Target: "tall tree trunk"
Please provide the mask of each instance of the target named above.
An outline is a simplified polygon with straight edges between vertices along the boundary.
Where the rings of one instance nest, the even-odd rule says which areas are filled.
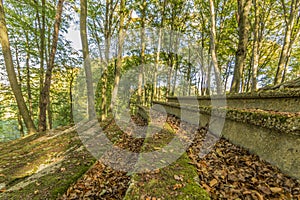
[[[230,92],[234,93],[238,93],[240,91],[241,87],[241,80],[242,76],[246,57],[248,40],[249,25],[248,18],[250,10],[252,0],[238,0],[238,19],[239,35],[239,39],[238,48],[236,54],[236,59],[233,78]]]
[[[110,60],[109,56],[111,43],[112,27],[112,21],[114,10],[116,6],[113,6],[113,2],[109,0],[106,0],[106,7],[105,18],[104,27],[105,47],[105,57],[106,67],[103,72],[101,80],[102,84],[103,84],[101,90],[101,100],[102,98],[101,105],[101,119],[102,121],[106,119],[107,115],[108,106],[107,105],[107,93],[108,69]]]
[[[146,8],[146,0],[144,0],[142,1],[142,5],[141,16],[142,14],[141,21],[141,53],[140,57],[141,61],[141,65],[139,70],[138,79],[138,104],[142,104],[143,103],[142,96],[142,91],[143,79],[143,75],[145,60],[145,50],[146,46],[145,45],[145,26]]]
[[[63,6],[64,0],[59,0],[57,6],[55,19],[52,43],[51,50],[48,63],[47,64],[47,68],[46,73],[45,80],[41,94],[39,107],[40,111],[39,118],[39,131],[45,131],[47,128],[47,116],[46,118],[47,106],[49,105],[50,85],[51,85],[52,73],[54,67],[55,55],[57,50],[57,46],[58,40],[61,21],[62,16]]]
[[[71,75],[69,85],[69,96],[70,112],[70,123],[72,124],[74,123],[73,108],[73,91],[74,75],[74,71],[71,67]]]
[[[28,33],[27,32],[25,33],[26,39],[26,79],[27,93],[29,108],[30,116],[33,117],[33,112],[32,101],[31,82],[30,84],[31,79],[30,74],[30,49]]]
[[[8,33],[6,25],[4,9],[3,5],[2,0],[0,0],[0,40],[2,48],[2,50],[5,62],[6,69],[8,76],[9,82],[17,102],[18,108],[21,115],[23,119],[29,134],[35,133],[36,129],[34,124],[30,116],[29,111],[25,103],[20,86],[19,86],[14,68],[12,57],[12,53],[11,53],[9,40]]]
[[[222,93],[221,84],[221,71],[218,65],[217,55],[216,50],[216,31],[215,12],[214,1],[212,0],[210,0],[210,7],[211,33],[211,46],[212,62],[214,70],[215,74],[214,72],[216,83],[217,93],[220,94]]]
[[[22,80],[21,69],[19,59],[19,53],[17,43],[15,46],[16,53],[15,53],[17,65],[18,79],[19,83],[19,87],[22,88]],[[18,128],[20,132],[20,136],[23,137],[24,135],[24,131],[23,124],[21,116],[20,111],[18,111]]]
[[[87,0],[80,0],[80,31],[82,47],[83,52],[84,64],[85,73],[86,77],[88,105],[88,114],[89,120],[91,120],[95,119],[96,115],[95,109],[94,94],[94,90],[93,86],[92,77],[91,63],[89,55],[89,50],[87,34]]]
[[[34,0],[34,2],[36,5],[36,20],[37,18],[39,32],[40,40],[37,40],[37,45],[39,50],[39,54],[40,62],[39,60],[40,66],[40,97],[43,95],[41,95],[44,83],[44,77],[45,71],[44,67],[45,57],[45,36],[46,30],[45,32],[46,24],[46,4],[45,0],[41,0],[42,4],[41,7],[38,2],[38,0]],[[41,18],[40,15],[39,7],[43,8],[42,9]],[[26,37],[28,37],[28,34],[26,34]],[[41,99],[40,100],[41,102]]]
[[[159,29],[158,38],[157,50],[156,54],[155,65],[154,72],[153,89],[153,95],[152,100],[157,100],[157,76],[159,64],[160,57],[160,53],[162,40],[162,33],[164,25],[165,13],[165,9],[167,0],[163,0],[163,6],[161,16],[161,21]]]
[[[253,47],[252,54],[251,69],[252,67],[252,77],[251,75],[252,82],[251,91],[254,92],[257,90],[257,79],[259,60],[259,20],[260,8],[258,4],[257,6],[257,0],[253,0],[255,16],[254,27],[253,35],[254,35]]]
[[[283,78],[284,74],[283,73],[285,68],[288,63],[290,52],[291,54],[291,49],[293,41],[293,32],[295,28],[295,23],[297,18],[297,23],[298,25],[298,21],[297,16],[299,15],[299,11],[300,1],[298,0],[292,0],[289,13],[287,13],[285,2],[282,0],[282,5],[284,12],[285,16],[289,16],[285,18],[286,26],[285,32],[284,41],[280,55],[280,56],[275,77],[274,81],[274,85],[279,84],[283,81]],[[297,32],[296,37],[297,35],[299,36]],[[300,30],[296,31],[299,32],[299,31]]]
[[[119,24],[118,41],[118,52],[116,66],[114,83],[114,87],[113,89],[111,106],[115,106],[114,105],[116,101],[119,85],[121,71],[122,63],[122,56],[124,40],[124,33],[123,28],[124,30],[125,9],[125,0],[121,0],[120,3],[120,20]]]

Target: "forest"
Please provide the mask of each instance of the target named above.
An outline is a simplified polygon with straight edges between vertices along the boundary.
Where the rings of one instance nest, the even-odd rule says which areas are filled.
[[[119,199],[132,200],[243,199],[300,199],[300,101],[300,0],[0,0],[0,199]]]
[[[76,1],[28,0],[20,1],[4,0],[0,4],[1,35],[0,74],[0,101],[0,141],[16,139],[25,135],[74,123],[74,88],[79,77],[85,76],[89,108],[88,113],[91,118],[95,117],[104,120],[115,102],[121,76],[139,65],[138,72],[133,74],[136,84],[132,90],[130,104],[151,105],[152,100],[164,99],[168,96],[197,96],[221,93],[241,93],[256,92],[262,88],[279,84],[285,81],[292,80],[300,76],[300,45],[299,41],[300,29],[300,0],[238,0],[207,0],[203,1],[163,0],[144,0],[140,1],[124,0],[110,0],[102,1],[86,0]],[[105,65],[100,75],[95,78],[93,68],[100,62]],[[134,31],[136,36],[130,38],[123,36]],[[175,53],[179,48],[184,49],[185,53]],[[156,39],[148,39],[152,33]],[[135,42],[134,47],[127,47]],[[184,42],[189,43],[182,48]],[[129,39],[136,41],[130,43]]]

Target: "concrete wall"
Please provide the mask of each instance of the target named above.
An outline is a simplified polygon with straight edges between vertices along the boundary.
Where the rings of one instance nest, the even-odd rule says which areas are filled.
[[[184,116],[184,120],[194,124],[198,124],[202,126],[209,124],[209,129],[217,135],[220,128],[222,128],[221,135],[236,145],[241,146],[277,167],[285,173],[300,180],[300,135],[293,133],[288,133],[251,124],[244,122],[238,121],[231,117],[226,117],[222,114],[217,114],[215,115],[211,112],[198,112],[199,115],[195,114],[195,110],[183,107],[175,104],[161,103],[167,112],[180,118]],[[146,110],[139,109],[142,114]],[[215,126],[216,123],[222,127]],[[224,119],[224,124],[221,123]]]
[[[213,104],[217,105],[226,103],[227,106],[231,108],[248,109],[258,109],[278,111],[287,112],[300,112],[300,91],[291,91],[289,92],[271,92],[247,94],[239,94],[223,96],[210,96],[188,97],[189,96],[183,97],[168,97],[167,100],[168,102],[177,103],[180,101],[181,104],[190,104],[193,102],[195,102],[194,99],[197,99],[200,106],[210,106]]]

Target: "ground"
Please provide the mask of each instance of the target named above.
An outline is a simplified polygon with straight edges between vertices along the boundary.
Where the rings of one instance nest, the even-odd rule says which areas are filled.
[[[300,185],[299,181],[285,175],[276,168],[240,147],[234,145],[222,138],[204,158],[199,155],[203,138],[207,133],[205,129],[198,129],[188,124],[184,124],[188,131],[192,131],[196,134],[186,152],[182,154],[176,162],[157,170],[141,173],[128,173],[115,170],[94,158],[81,142],[74,127],[66,127],[44,133],[33,135],[14,141],[0,144],[0,186],[1,190],[0,199],[144,199],[148,200],[171,199],[225,199],[300,199]],[[163,130],[146,139],[134,138],[127,132],[121,131],[114,121],[110,118],[101,124],[105,131],[108,138],[116,145],[134,152],[146,152],[160,149],[173,138],[175,134],[184,134],[179,125],[180,121],[169,115],[168,122],[164,125]],[[134,117],[135,122],[142,124],[146,122]],[[142,159],[137,162],[147,165]]]

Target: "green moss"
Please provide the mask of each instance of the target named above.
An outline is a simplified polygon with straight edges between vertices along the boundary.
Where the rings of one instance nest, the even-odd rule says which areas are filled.
[[[139,200],[146,197],[153,197],[171,200],[177,199],[180,200],[187,200],[189,199],[202,200],[210,199],[206,191],[201,188],[198,182],[198,176],[195,167],[190,164],[190,160],[185,152],[184,154],[180,156],[178,160],[171,164],[161,169],[157,172],[144,173],[138,174],[134,174],[132,177],[132,183],[124,199],[127,200]],[[149,151],[159,147],[163,147],[167,145],[174,136],[174,131],[168,123],[164,123],[164,129],[160,132],[162,133],[158,140],[151,137],[146,138],[143,148],[143,152]],[[139,163],[146,164],[150,164],[143,160],[139,160]]]

